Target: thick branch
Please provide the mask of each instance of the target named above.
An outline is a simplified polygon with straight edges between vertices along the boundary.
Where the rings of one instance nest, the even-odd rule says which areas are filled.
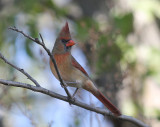
[[[15,27],[9,27],[9,29],[10,29],[17,32],[22,34],[23,35],[27,38],[38,44],[42,46],[50,57],[50,59],[51,59],[53,63],[58,76],[60,83],[64,89],[67,94],[69,98],[69,99],[73,99],[72,98],[66,86],[66,85],[62,79],[59,71],[55,60],[49,49],[46,47],[42,37],[40,33],[40,37],[42,41],[42,43],[38,38],[34,38],[30,36],[25,34],[24,32],[20,30]]]
[[[24,88],[29,89],[35,92],[44,93],[42,94],[48,95],[55,98],[68,102],[72,104],[83,108],[97,113],[101,114],[105,116],[109,116],[117,119],[122,120],[128,121],[138,126],[143,127],[149,127],[149,126],[145,124],[141,121],[130,116],[123,115],[119,116],[118,117],[108,111],[104,109],[96,108],[92,106],[88,105],[76,100],[72,101],[74,100],[68,100],[68,97],[61,95],[46,89],[42,87],[37,87],[29,84],[23,83],[12,81],[0,79],[0,83],[7,86],[11,86]]]
[[[14,68],[22,73],[29,79],[38,87],[40,87],[39,83],[32,77],[26,72],[24,71],[26,70],[22,69],[11,63],[1,54],[1,51],[0,54],[0,58],[6,63]]]
[[[42,46],[48,54],[54,65],[58,76],[61,84],[64,88],[68,96],[69,97],[64,96],[51,91],[44,88],[40,86],[39,87],[24,83],[17,82],[13,81],[11,81],[0,79],[0,83],[2,83],[4,85],[18,87],[20,87],[32,90],[33,91],[42,93],[58,99],[68,102],[71,104],[76,105],[78,106],[94,112],[101,114],[105,116],[108,116],[119,119],[119,120],[123,120],[128,121],[138,126],[144,127],[148,127],[149,126],[145,124],[139,120],[129,116],[122,115],[118,117],[114,115],[108,111],[104,109],[101,109],[93,107],[76,100],[71,99],[67,99],[69,98],[67,97],[71,98],[71,96],[66,87],[66,85],[63,81],[60,74],[58,69],[57,66],[56,62],[52,54],[48,48],[46,47],[42,37],[40,33],[41,42],[38,38],[33,38],[27,35],[21,31],[14,27],[10,27],[9,29],[13,30],[20,33],[25,36],[25,37]],[[1,58],[8,64],[15,68],[15,65],[10,64],[7,60],[7,63],[5,59],[0,53]],[[23,75],[24,70],[20,69],[21,68],[16,67],[16,69],[20,71],[21,70],[22,70]],[[26,76],[26,73],[25,74]]]

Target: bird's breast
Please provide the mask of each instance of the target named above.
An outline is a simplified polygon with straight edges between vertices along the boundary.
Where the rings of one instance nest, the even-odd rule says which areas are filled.
[[[71,71],[71,66],[70,68],[71,65],[69,63],[70,60],[69,53],[65,53],[67,54],[55,54],[54,57],[55,60],[59,71],[61,76],[63,80],[69,80],[69,78],[70,80],[69,75]],[[53,62],[50,60],[50,67],[52,71],[52,72],[57,79],[59,80],[58,75],[57,77],[57,73],[54,66]]]
[[[71,60],[70,54],[58,54],[54,55],[54,57],[55,58],[58,69],[63,80],[67,82],[74,82],[77,84],[73,84],[69,85],[68,83],[69,86],[76,87],[80,88],[88,78],[79,70],[72,65]],[[52,72],[57,79],[59,80],[58,75],[57,77],[57,73],[54,66],[53,62],[50,59],[50,67],[52,71]]]

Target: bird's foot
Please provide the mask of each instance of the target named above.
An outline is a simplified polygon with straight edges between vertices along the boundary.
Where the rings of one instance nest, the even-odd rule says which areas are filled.
[[[80,88],[76,88],[75,92],[73,93],[72,98],[74,98],[74,97],[78,91],[79,89]]]
[[[64,81],[67,85],[72,85],[70,86],[77,84],[77,82]]]
[[[71,106],[71,102],[75,102],[75,95],[77,92],[79,88],[76,88],[76,89],[72,96],[70,97],[68,97],[69,103]]]
[[[72,97],[68,97],[68,101],[70,105],[74,102],[75,102],[75,98],[71,96]]]
[[[64,83],[63,84],[61,83],[60,83],[62,88],[66,87],[65,88],[68,86]]]

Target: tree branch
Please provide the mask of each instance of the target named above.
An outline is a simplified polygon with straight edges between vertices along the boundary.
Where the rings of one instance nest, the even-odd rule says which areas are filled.
[[[66,85],[64,81],[62,79],[60,74],[55,60],[52,54],[48,48],[46,47],[42,37],[40,33],[41,42],[38,38],[33,38],[19,30],[15,27],[8,28],[14,31],[18,32],[25,36],[25,37],[42,46],[48,54],[54,65],[58,76],[61,84],[65,90],[68,96],[68,97],[58,94],[42,87],[38,84],[36,80],[35,80],[27,73],[22,69],[19,68],[12,64],[7,60],[4,57],[0,52],[0,58],[8,64],[12,66],[14,68],[18,70],[29,78],[36,86],[31,85],[29,84],[18,82],[6,80],[0,79],[0,83],[7,86],[11,86],[24,88],[37,92],[42,93],[46,95],[48,95],[55,98],[68,102],[71,104],[78,106],[91,111],[101,114],[105,116],[109,116],[117,119],[122,120],[128,121],[138,126],[143,127],[150,127],[141,121],[137,119],[130,116],[123,115],[119,116],[118,117],[113,114],[107,110],[93,107],[93,106],[88,105],[77,100],[72,99],[70,94],[66,87]]]
[[[39,87],[24,83],[12,81],[0,79],[0,83],[7,86],[11,86],[25,88],[31,90],[35,92],[44,93],[42,94],[48,95],[55,98],[68,102],[72,104],[83,108],[97,113],[101,114],[105,116],[109,116],[120,120],[124,120],[132,123],[138,126],[143,127],[150,127],[141,121],[137,119],[130,116],[123,115],[119,116],[118,117],[113,114],[110,112],[104,109],[97,108],[83,103],[77,100],[68,100],[68,97],[58,94],[42,87],[41,86]]]
[[[30,36],[25,34],[24,32],[20,30],[15,27],[9,27],[9,29],[10,29],[19,33],[20,33],[27,38],[38,44],[42,46],[50,57],[50,58],[52,61],[54,65],[56,71],[61,85],[64,89],[67,95],[68,95],[68,99],[72,100],[71,94],[69,92],[66,86],[67,86],[62,79],[59,71],[55,60],[49,49],[46,47],[42,37],[41,34],[39,34],[42,41],[42,43],[38,38],[34,38]]]
[[[6,63],[14,68],[22,73],[29,79],[38,87],[40,87],[39,83],[32,77],[26,72],[24,71],[26,70],[22,69],[11,63],[1,54],[1,51],[0,54],[0,58]]]

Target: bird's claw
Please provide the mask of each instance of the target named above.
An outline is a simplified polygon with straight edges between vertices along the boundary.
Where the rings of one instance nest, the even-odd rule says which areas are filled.
[[[79,88],[76,88],[75,92],[73,93],[72,97],[73,99],[76,94]]]
[[[72,96],[70,97],[68,97],[68,101],[70,105],[74,102],[75,102],[75,98]]]
[[[67,85],[63,83],[64,84],[60,83],[62,88],[68,87],[67,86]]]
[[[66,84],[72,85],[77,84],[77,82],[73,82],[65,81]]]

